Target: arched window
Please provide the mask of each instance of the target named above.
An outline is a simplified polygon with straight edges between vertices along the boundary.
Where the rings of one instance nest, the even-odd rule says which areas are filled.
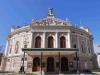
[[[60,48],[66,48],[66,40],[64,36],[60,37]]]
[[[18,53],[19,47],[19,41],[17,41],[15,45],[15,53]]]
[[[54,47],[54,43],[53,38],[51,35],[49,38],[48,36],[48,48],[53,48]]]
[[[36,36],[35,43],[35,48],[41,48],[41,37],[39,35],[37,38]]]

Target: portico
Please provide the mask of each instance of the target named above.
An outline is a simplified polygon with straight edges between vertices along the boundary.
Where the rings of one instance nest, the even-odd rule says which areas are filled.
[[[22,49],[27,55],[28,53],[28,55],[31,59],[26,61],[28,62],[27,65],[31,64],[29,65],[32,65],[26,68],[30,70],[29,71],[33,72],[38,71],[44,71],[46,74],[46,72],[50,73],[54,73],[54,72],[58,73],[62,72],[60,73],[65,72],[66,72],[76,69],[78,65],[76,66],[74,66],[75,63],[76,65],[78,61],[73,59],[77,58],[76,54],[78,51],[78,49],[74,48],[69,48],[71,49],[67,48],[24,48]]]

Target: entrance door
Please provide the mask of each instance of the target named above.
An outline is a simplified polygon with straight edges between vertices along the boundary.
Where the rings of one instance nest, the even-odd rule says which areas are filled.
[[[61,60],[61,72],[65,72],[68,71],[68,59],[66,57],[62,57]]]
[[[38,71],[38,70],[40,66],[40,59],[41,58],[37,57],[33,59],[33,66],[32,71]]]
[[[47,60],[47,72],[54,72],[54,58],[52,57],[48,57]]]

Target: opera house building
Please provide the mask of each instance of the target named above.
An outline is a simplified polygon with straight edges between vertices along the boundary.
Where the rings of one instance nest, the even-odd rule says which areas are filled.
[[[11,28],[11,32],[8,35],[6,45],[5,55],[2,66],[2,70],[7,71],[11,71],[20,72],[18,71],[23,70],[26,72],[32,72],[39,71],[50,72],[54,73],[55,72],[65,72],[77,70],[83,71],[84,70],[90,70],[94,68],[95,66],[95,59],[97,59],[93,56],[95,55],[93,48],[93,37],[89,29],[82,27],[77,27],[74,25],[68,20],[63,20],[56,17],[51,8],[50,10],[49,8],[48,13],[46,18],[38,19],[40,20],[34,19],[32,20],[31,24],[26,25],[21,27],[18,26]]]

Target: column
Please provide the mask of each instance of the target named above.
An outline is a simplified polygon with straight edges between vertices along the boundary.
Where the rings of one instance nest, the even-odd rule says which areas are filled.
[[[23,61],[22,68],[22,72],[25,73],[24,69],[25,69],[24,63],[25,57],[25,52],[24,50]]]
[[[41,50],[41,75],[42,75],[42,58],[43,54]]]
[[[60,50],[58,54],[59,56],[59,75],[61,71],[61,65],[60,54]]]
[[[45,48],[45,35],[46,33],[44,31],[43,35],[43,39],[42,37],[43,40],[42,43],[43,41],[42,48]]]
[[[55,36],[56,36],[55,42],[56,40],[56,42],[55,45],[56,43],[55,47],[58,48],[58,33],[57,31]]]
[[[80,53],[80,45],[79,36],[77,34],[77,42],[79,51]]]
[[[68,45],[67,43],[69,49],[70,47],[71,49],[71,32],[68,32]]]
[[[80,45],[81,44],[80,41],[80,36],[77,34],[76,33],[77,37],[77,42],[78,48],[77,46],[78,50],[77,52],[78,58],[78,64],[79,66],[78,68],[80,71],[81,67],[81,62],[80,57],[81,59],[80,55],[81,51],[79,50],[81,50]]]
[[[76,63],[77,73],[79,73],[79,65],[78,67],[79,63],[78,65],[79,56],[78,58],[78,53],[76,51]]]

